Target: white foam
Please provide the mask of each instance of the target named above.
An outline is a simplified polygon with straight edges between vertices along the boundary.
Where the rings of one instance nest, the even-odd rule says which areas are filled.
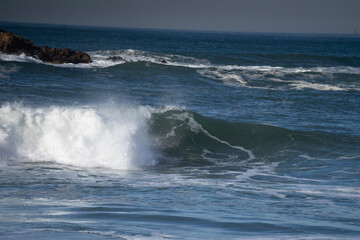
[[[271,89],[282,90],[290,88],[298,90],[311,89],[322,91],[360,91],[360,88],[355,85],[346,85],[343,83],[336,85],[327,84],[323,83],[317,83],[311,82],[311,76],[309,81],[301,80],[282,80],[277,78],[273,78],[265,77],[265,73],[251,73],[239,71],[230,71],[219,69],[202,69],[196,71],[203,76],[210,79],[219,80],[228,85],[256,89]],[[271,85],[267,86],[258,86],[256,85],[258,81],[266,82],[270,81],[280,83],[276,86]]]
[[[100,51],[90,52],[89,54],[94,61],[95,62],[101,59],[106,59],[113,56],[117,56],[121,57],[124,61],[115,61],[115,65],[116,64],[128,62],[146,62],[164,65],[184,67],[195,68],[206,68],[212,66],[207,60],[197,59],[193,57],[178,55],[170,54],[156,53],[130,49],[126,50],[118,50]],[[113,60],[108,61],[114,64]]]
[[[288,68],[277,66],[266,66],[268,65],[260,66],[249,66],[229,65],[225,65],[223,66],[212,66],[225,70],[238,70],[255,72],[278,73],[292,73],[290,74],[297,73],[323,73],[340,74],[338,73],[347,74],[360,74],[360,68],[358,67],[341,66],[331,67],[318,67],[306,68],[300,67],[292,68]]]
[[[314,160],[316,159],[305,154],[301,154],[301,155],[298,156],[301,157],[307,160]]]
[[[209,78],[222,81],[225,83],[232,85],[234,80],[237,84],[237,85],[244,86],[247,84],[241,76],[235,73],[230,72],[224,73],[223,73],[220,71],[213,70],[209,70],[205,69],[206,70],[198,70],[197,72],[202,75]]]
[[[305,88],[318,90],[323,91],[346,91],[350,89],[338,86],[330,85],[326,84],[314,83],[303,81],[296,81],[293,83],[289,84],[289,85],[297,90],[301,90],[305,89]]]
[[[271,87],[263,86],[253,86],[248,83],[250,83],[259,79],[264,76],[259,76],[259,74],[257,73],[250,73],[252,74],[247,73],[231,71],[227,71],[219,69],[214,70],[210,69],[200,69],[202,70],[197,70],[198,73],[203,76],[210,79],[219,80],[223,82],[223,83],[227,85],[240,87],[244,87],[252,89],[271,89],[269,88]],[[278,87],[275,89],[280,90],[284,88]],[[289,81],[276,80],[275,81],[287,82]],[[267,77],[267,81],[268,80],[274,81],[274,79],[268,79]]]
[[[43,63],[43,62],[33,57],[27,56],[24,54],[16,55],[8,54],[4,54],[0,53],[0,60],[4,61],[17,62],[30,62]]]
[[[82,68],[92,68],[96,67],[99,68],[103,68],[113,66],[124,63],[124,61],[115,61],[109,60],[105,57],[92,57],[93,62],[91,63],[81,63],[77,64],[69,63],[59,64],[55,64],[44,62],[36,58],[30,56],[26,56],[25,54],[18,55],[6,54],[0,54],[0,60],[10,62],[30,62],[43,64],[58,67]]]
[[[300,235],[279,235],[273,234],[273,236],[272,237],[266,236],[251,236],[251,239],[256,240],[351,240],[355,239],[354,237],[338,236],[334,236],[322,234],[311,234],[305,235],[307,233],[301,233],[304,235],[299,234]],[[237,239],[249,239],[249,237],[247,236],[239,236],[241,237],[237,237]]]
[[[49,161],[83,167],[103,167],[115,169],[136,169],[142,166],[155,164],[155,160],[147,130],[147,122],[152,114],[144,107],[131,108],[123,107],[109,109],[89,107],[64,107],[32,108],[23,106],[19,104],[7,104],[0,106],[0,162],[5,162],[9,160],[18,161]]]
[[[93,56],[111,56],[116,55],[121,56],[124,60],[129,61],[136,62],[141,61],[150,62],[158,64],[174,66],[185,67],[197,69],[212,69],[232,71],[233,70],[237,70],[249,72],[278,73],[286,74],[301,73],[325,73],[336,74],[340,73],[347,74],[360,74],[360,68],[358,67],[341,66],[329,67],[320,67],[304,68],[302,67],[288,68],[277,66],[270,66],[266,65],[260,66],[253,66],[231,65],[221,65],[211,64],[209,60],[203,59],[199,59],[192,57],[179,55],[155,53],[130,49],[126,50],[112,51],[105,51],[93,52],[98,54]],[[225,78],[236,78],[238,81],[240,76],[228,74]],[[167,62],[160,62],[164,60]]]
[[[313,190],[314,186],[308,186],[310,187],[305,189],[304,187],[306,187],[306,185],[302,185],[296,192],[305,194],[310,195],[319,196],[332,197],[336,197],[355,198],[360,198],[360,192],[358,188],[344,187],[332,186],[334,187],[330,189],[332,190],[325,190],[320,187],[321,186],[316,186]],[[300,188],[303,187],[304,189]]]
[[[280,74],[309,73],[338,74],[360,74],[360,68],[358,67],[343,66],[325,67],[315,67],[305,68],[303,67],[287,68],[279,66],[270,66],[266,65],[254,66],[230,65],[216,65],[205,59],[198,59],[193,57],[180,55],[159,53],[129,49],[124,50],[112,50],[88,52],[93,61],[92,63],[82,64],[57,64],[45,63],[35,58],[23,55],[14,55],[0,54],[0,60],[6,61],[25,62],[32,62],[41,63],[58,67],[90,68],[104,68],[122,64],[126,62],[138,62],[142,61],[165,65],[191,68],[198,69],[204,69],[211,68],[219,70],[225,70],[230,71],[235,70],[249,72],[256,72]],[[107,59],[112,56],[119,56],[124,59],[124,61],[120,60],[115,61]]]
[[[167,133],[164,138],[167,138],[176,136],[175,130],[180,127],[184,125],[184,124],[184,123],[177,126],[173,126],[171,130],[169,130],[171,131]]]
[[[129,49],[125,50],[113,50],[88,52],[94,62],[86,64],[73,64],[69,63],[65,64],[57,64],[45,63],[35,58],[23,55],[14,55],[0,54],[0,60],[7,61],[30,62],[40,63],[57,67],[86,68],[104,68],[119,65],[130,62],[143,62],[171,66],[191,68],[196,69],[199,74],[209,79],[221,80],[224,84],[255,89],[267,89],[282,90],[290,88],[298,90],[311,89],[322,91],[360,91],[359,87],[355,85],[345,85],[345,83],[338,85],[333,85],[322,83],[316,83],[305,80],[312,79],[319,74],[323,75],[334,74],[360,74],[360,67],[341,66],[327,67],[316,67],[306,68],[302,67],[288,68],[277,66],[252,66],[230,65],[216,65],[205,59],[198,59],[193,57],[187,56],[151,52]],[[304,80],[298,81],[285,80],[283,79],[286,74],[303,74]],[[266,86],[257,84],[257,80],[277,82],[282,85],[277,86],[270,85]],[[119,60],[110,60],[109,57],[119,56]],[[7,75],[0,72],[0,77],[6,78]],[[269,74],[276,78],[267,76]]]

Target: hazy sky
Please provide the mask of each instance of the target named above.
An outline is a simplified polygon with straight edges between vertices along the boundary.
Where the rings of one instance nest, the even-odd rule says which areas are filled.
[[[118,27],[198,30],[234,31],[247,32],[280,32],[303,33],[349,33],[360,32],[360,0],[0,0],[0,21],[8,21],[76,25],[109,26]]]

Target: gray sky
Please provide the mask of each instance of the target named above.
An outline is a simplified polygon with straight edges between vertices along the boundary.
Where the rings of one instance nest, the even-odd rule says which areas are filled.
[[[318,33],[360,33],[360,0],[0,0],[0,21],[8,21],[76,25],[104,26],[140,28],[199,30],[254,32]]]

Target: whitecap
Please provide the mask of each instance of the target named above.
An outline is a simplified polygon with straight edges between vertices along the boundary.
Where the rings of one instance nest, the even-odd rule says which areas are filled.
[[[309,89],[313,89],[323,91],[346,91],[349,89],[343,87],[326,84],[314,83],[303,81],[295,81],[295,82],[288,85],[291,87],[292,87],[297,90]]]
[[[92,63],[76,64],[67,63],[65,64],[57,64],[45,63],[33,57],[25,56],[25,54],[17,55],[0,54],[0,60],[4,61],[27,62],[33,62],[60,67],[89,68],[104,68],[126,63],[127,62],[139,62],[141,61],[164,65],[173,66],[184,67],[196,69],[203,69],[212,68],[220,70],[225,70],[229,71],[236,70],[248,72],[257,72],[281,74],[308,73],[335,74],[360,74],[360,67],[343,66],[323,67],[312,67],[308,68],[302,67],[298,67],[288,68],[280,66],[258,65],[253,66],[235,65],[224,65],[212,64],[208,59],[199,59],[194,57],[181,55],[160,53],[130,49],[126,49],[122,50],[107,50],[88,52],[93,61]],[[114,56],[120,56],[123,60],[112,61],[108,58]]]
[[[147,122],[151,116],[150,111],[144,107],[119,107],[110,109],[91,107],[63,107],[55,106],[43,108],[34,108],[15,103],[8,103],[0,106],[0,162],[12,161],[46,161],[83,167],[102,167],[116,169],[134,169],[155,164],[155,157],[147,131]]]

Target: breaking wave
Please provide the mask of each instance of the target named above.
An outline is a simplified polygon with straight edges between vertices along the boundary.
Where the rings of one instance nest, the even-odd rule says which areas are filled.
[[[18,103],[5,103],[0,108],[0,164],[8,164],[14,162],[51,162],[82,167],[99,167],[124,170],[158,166],[178,165],[185,166],[209,165],[226,166],[237,166],[249,163],[269,161],[276,162],[284,158],[281,152],[288,151],[295,155],[289,158],[301,157],[305,151],[310,154],[313,148],[315,153],[324,146],[332,146],[336,150],[341,142],[348,141],[344,137],[326,133],[291,130],[268,125],[251,123],[235,123],[205,117],[185,109],[171,107],[159,108],[154,108],[146,106],[93,106],[71,107],[55,106],[39,108],[28,107]],[[360,142],[355,136],[352,142]],[[345,156],[339,153],[339,158]]]
[[[182,145],[188,146],[183,141],[185,136],[192,138],[201,133],[218,144],[239,152],[243,159],[250,160],[255,158],[254,154],[249,150],[226,141],[210,133],[199,123],[194,118],[192,113],[181,110],[169,110],[172,108],[156,109],[144,106],[134,107],[98,107],[94,106],[74,107],[65,107],[55,106],[40,108],[28,107],[18,103],[6,103],[0,107],[0,160],[2,164],[13,161],[52,162],[83,167],[101,167],[126,170],[155,165],[158,161],[157,152],[166,151],[174,147],[172,144],[177,143],[175,147],[180,149]],[[180,127],[184,127],[188,126],[180,133],[176,133]],[[166,133],[168,124],[172,125],[170,131]],[[167,126],[157,129],[158,124]],[[197,150],[202,151],[202,146]]]
[[[253,66],[231,65],[222,65],[212,64],[208,59],[199,59],[192,57],[173,54],[158,53],[152,52],[129,49],[125,50],[109,50],[89,52],[88,53],[91,57],[93,61],[92,63],[80,64],[57,64],[45,63],[33,57],[25,56],[24,54],[16,55],[0,54],[0,60],[4,61],[27,62],[32,62],[41,63],[58,67],[92,68],[96,67],[101,68],[105,68],[123,64],[126,63],[145,62],[170,66],[191,68],[196,69],[212,69],[225,70],[229,71],[234,70],[253,72],[280,73],[288,74],[305,73],[344,74],[360,74],[360,67],[343,66],[321,67],[294,67],[270,66],[265,65],[263,66]],[[114,60],[108,59],[115,56],[120,57],[119,59]]]
[[[135,169],[141,166],[154,164],[154,154],[151,148],[146,126],[146,122],[150,117],[150,113],[144,108],[97,109],[88,107],[60,107],[36,108],[26,107],[20,104],[8,104],[3,105],[0,109],[0,157],[2,161],[49,161],[58,163],[84,167],[104,167],[118,169]]]
[[[319,67],[297,67],[265,66],[219,65],[211,63],[209,60],[173,54],[158,53],[129,49],[125,50],[112,50],[88,52],[94,62],[86,64],[58,64],[44,63],[35,58],[23,55],[12,55],[0,54],[0,60],[14,62],[29,62],[45,64],[57,67],[74,68],[104,68],[120,66],[124,64],[134,64],[140,69],[147,67],[151,64],[161,66],[188,68],[196,70],[198,74],[207,79],[221,81],[225,84],[240,87],[260,89],[287,90],[285,89],[302,90],[311,89],[319,91],[360,91],[360,87],[358,81],[353,81],[349,83],[343,80],[343,74],[347,74],[352,79],[356,78],[360,73],[360,67],[345,66]],[[4,74],[0,72],[0,77],[6,78],[8,74]]]
[[[200,69],[196,71],[204,77],[218,81],[220,81],[227,85],[234,86],[256,89],[288,90],[289,89],[298,90],[311,89],[321,91],[360,91],[360,86],[358,82],[333,81],[329,81],[328,76],[324,78],[323,74],[313,75],[305,75],[303,74],[292,79],[287,76],[284,72],[268,72],[262,71],[258,72],[238,71],[227,71],[219,69]]]

